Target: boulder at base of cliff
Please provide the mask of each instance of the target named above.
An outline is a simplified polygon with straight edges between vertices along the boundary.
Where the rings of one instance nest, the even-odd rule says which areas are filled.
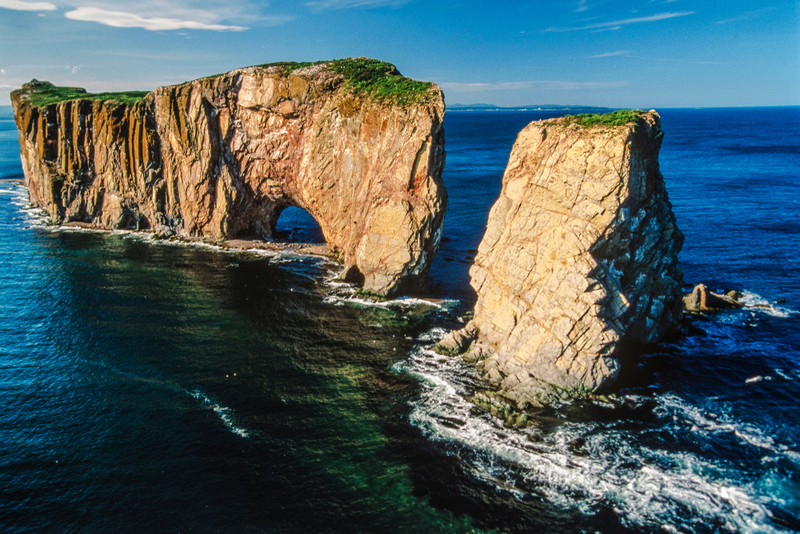
[[[487,229],[470,274],[478,296],[473,321],[479,335],[468,353],[490,354],[481,364],[488,379],[499,386],[498,394],[520,407],[543,405],[559,398],[587,395],[616,377],[619,371],[618,350],[622,342],[650,343],[658,340],[682,318],[682,275],[676,260],[684,238],[678,229],[659,168],[658,155],[663,134],[658,113],[652,112],[620,112],[599,118],[599,124],[584,127],[579,119],[567,118],[533,122],[519,134],[504,175],[502,191],[490,213]]]

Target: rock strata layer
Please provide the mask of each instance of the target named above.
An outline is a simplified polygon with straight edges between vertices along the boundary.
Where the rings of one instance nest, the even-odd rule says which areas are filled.
[[[472,322],[458,337],[444,339],[443,345],[461,349],[470,338],[475,338],[465,357],[479,361],[489,379],[499,386],[499,395],[521,408],[546,404],[560,398],[588,395],[617,376],[619,370],[618,351],[623,342],[654,343],[682,319],[682,275],[676,260],[684,238],[678,229],[657,160],[663,134],[658,114],[652,111],[623,126],[584,127],[563,119],[533,122],[519,134],[504,175],[501,195],[490,212],[487,229],[470,274],[478,297]]]
[[[357,88],[327,62],[293,70],[280,66],[250,67],[153,91],[134,103],[86,98],[34,106],[35,95],[53,87],[45,82],[27,84],[11,95],[20,136],[21,156],[32,203],[45,208],[55,223],[76,221],[104,228],[136,228],[167,236],[174,235],[215,241],[256,234],[269,239],[281,212],[290,205],[304,209],[317,220],[328,244],[339,252],[349,278],[362,283],[365,291],[390,296],[423,279],[440,242],[447,198],[440,176],[444,165],[443,100],[441,89],[430,83],[422,97],[411,102],[388,99]],[[390,65],[386,75],[408,82]]]

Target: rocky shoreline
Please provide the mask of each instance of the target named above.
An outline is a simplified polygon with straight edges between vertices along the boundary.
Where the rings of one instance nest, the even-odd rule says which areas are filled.
[[[234,239],[222,240],[213,242],[200,238],[189,238],[177,236],[160,237],[156,234],[148,233],[153,236],[156,241],[179,242],[191,245],[212,245],[223,250],[239,251],[243,252],[256,250],[276,253],[291,252],[320,257],[331,258],[335,255],[335,250],[325,243],[298,243],[264,239],[259,236],[246,236]],[[101,232],[109,232],[117,229],[78,221],[71,221],[57,226],[61,228],[79,228],[85,230]]]

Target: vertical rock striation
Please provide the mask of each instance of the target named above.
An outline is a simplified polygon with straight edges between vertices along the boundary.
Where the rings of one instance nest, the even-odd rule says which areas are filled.
[[[658,155],[663,134],[658,114],[651,110],[625,125],[585,127],[565,119],[532,122],[517,136],[504,177],[501,195],[491,210],[487,229],[470,273],[478,298],[473,321],[464,332],[478,338],[469,350],[471,358],[486,358],[482,364],[489,379],[499,385],[501,395],[519,406],[544,404],[560,397],[586,395],[615,377],[619,371],[618,350],[624,342],[648,343],[656,341],[681,319],[682,276],[676,260],[684,238],[678,229],[659,168]]]
[[[245,68],[175,86],[158,88],[132,104],[88,95],[50,103],[37,103],[37,98],[55,89],[45,82],[30,83],[12,94],[24,172],[32,203],[46,208],[55,223],[77,221],[107,228],[136,228],[160,233],[215,241],[252,233],[270,238],[280,213],[289,205],[305,209],[317,220],[329,245],[339,251],[349,276],[371,293],[390,296],[423,279],[440,242],[447,198],[440,176],[444,165],[443,98],[439,87],[405,79],[389,64],[358,58],[297,67],[293,64]],[[411,87],[409,95],[395,88]]]

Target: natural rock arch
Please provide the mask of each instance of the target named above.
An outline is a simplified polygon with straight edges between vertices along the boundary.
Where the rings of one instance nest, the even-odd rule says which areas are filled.
[[[405,79],[391,65],[371,60],[357,59],[315,64],[296,69],[294,64],[251,67],[174,86],[158,88],[135,103],[86,98],[37,106],[37,97],[50,91],[51,85],[27,84],[12,96],[20,137],[23,165],[33,204],[45,206],[55,222],[80,221],[110,228],[131,225],[156,232],[217,241],[251,231],[269,238],[281,211],[291,204],[307,211],[317,220],[329,245],[338,251],[348,276],[363,282],[364,291],[390,296],[423,279],[440,242],[447,197],[440,177],[444,163],[443,98],[439,87]]]
[[[316,244],[325,242],[324,235],[318,223],[307,211],[295,206],[288,206],[281,211],[276,220],[273,230],[273,234],[277,239],[290,241],[295,243]]]

